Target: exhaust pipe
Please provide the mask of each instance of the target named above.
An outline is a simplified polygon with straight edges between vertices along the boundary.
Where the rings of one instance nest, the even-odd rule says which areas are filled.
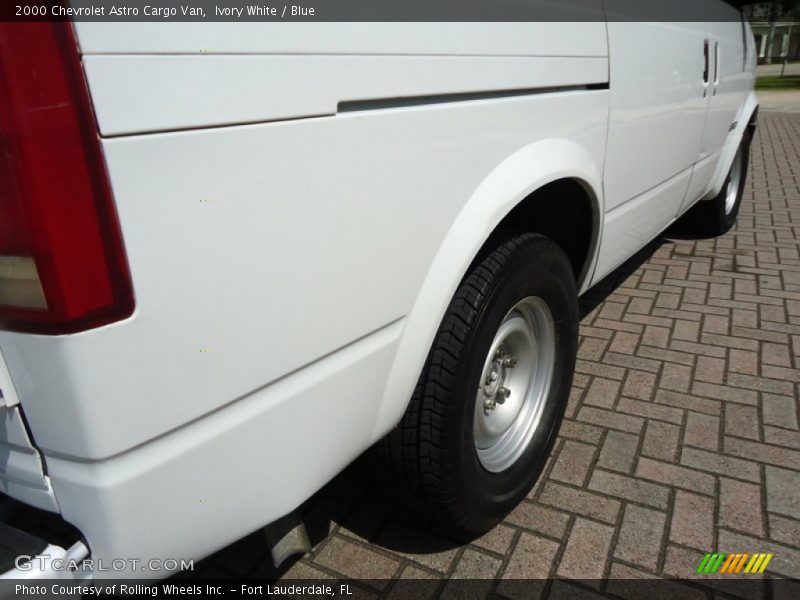
[[[305,525],[296,514],[292,513],[264,527],[264,531],[271,554],[274,567],[277,568],[290,557],[297,554],[305,554],[311,551],[311,545]]]

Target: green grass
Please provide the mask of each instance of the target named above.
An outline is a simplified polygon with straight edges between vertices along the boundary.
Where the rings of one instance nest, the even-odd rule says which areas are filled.
[[[756,89],[761,90],[779,91],[788,90],[800,90],[800,75],[792,75],[790,76],[785,76],[782,78],[778,76],[770,76],[758,78],[756,81]]]

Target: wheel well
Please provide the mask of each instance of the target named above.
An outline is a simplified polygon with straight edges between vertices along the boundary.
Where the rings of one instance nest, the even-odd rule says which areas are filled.
[[[759,109],[757,105],[752,114],[748,123],[749,131],[750,129],[751,136],[754,136],[756,131]]]
[[[598,214],[592,193],[582,182],[574,179],[562,179],[548,184],[534,191],[515,207],[498,225],[482,248],[476,261],[498,244],[509,237],[524,232],[538,233],[548,237],[559,244],[569,258],[579,288],[587,276],[593,250],[596,244]]]

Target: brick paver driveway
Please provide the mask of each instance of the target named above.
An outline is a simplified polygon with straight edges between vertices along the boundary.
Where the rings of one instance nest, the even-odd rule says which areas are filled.
[[[800,577],[800,441],[797,388],[800,369],[800,115],[763,113],[754,145],[747,191],[735,231],[713,240],[684,239],[671,230],[584,297],[579,360],[572,396],[559,439],[545,473],[526,501],[490,534],[464,546],[440,536],[431,524],[394,506],[371,487],[362,467],[355,465],[326,488],[304,507],[315,546],[313,553],[278,574],[271,569],[261,534],[254,534],[204,562],[202,576],[333,577],[368,579],[379,595],[391,593],[398,576],[434,580],[425,589],[436,595],[453,576],[487,579],[485,591],[515,597],[515,589],[505,589],[503,579],[566,577],[582,579],[691,576],[707,551],[773,552],[768,572],[781,577]],[[707,577],[693,584],[723,586],[724,582]],[[609,584],[595,581],[602,592]]]

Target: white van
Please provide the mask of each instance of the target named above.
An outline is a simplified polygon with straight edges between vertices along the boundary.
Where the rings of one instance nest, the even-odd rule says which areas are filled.
[[[46,551],[111,563],[114,559],[198,559],[288,514],[370,447],[386,485],[457,533],[475,536],[493,527],[532,487],[554,440],[571,386],[578,333],[578,297],[685,213],[697,231],[716,236],[730,229],[739,208],[756,117],[754,37],[737,9],[719,0],[685,0],[699,18],[679,23],[614,21],[618,0],[596,1],[609,20],[536,23],[259,23],[100,22],[0,24],[0,145],[0,383],[3,421],[0,487],[7,496],[70,524],[66,541],[21,534],[2,565],[23,576],[9,556]],[[710,7],[729,18],[703,21]],[[125,575],[164,576],[127,568]]]

